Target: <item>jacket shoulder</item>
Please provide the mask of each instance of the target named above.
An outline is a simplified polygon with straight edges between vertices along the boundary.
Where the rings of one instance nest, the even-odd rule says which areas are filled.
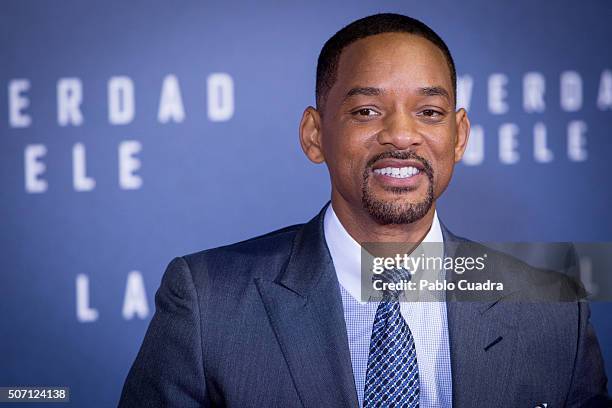
[[[540,266],[534,266],[519,258],[520,254],[468,240],[462,240],[461,244],[469,247],[469,252],[480,255],[487,254],[487,267],[485,271],[492,280],[501,282],[509,289],[507,293],[518,291],[522,293],[526,300],[535,301],[553,301],[572,302],[587,298],[587,292],[578,279],[548,265]],[[547,250],[545,248],[539,248],[539,250]],[[564,266],[561,270],[567,270]]]
[[[295,237],[304,224],[296,224],[239,242],[214,248],[208,249],[182,256],[192,273],[194,281],[205,274],[210,278],[240,278],[249,277],[254,278],[259,276],[274,277],[286,263],[290,255]]]

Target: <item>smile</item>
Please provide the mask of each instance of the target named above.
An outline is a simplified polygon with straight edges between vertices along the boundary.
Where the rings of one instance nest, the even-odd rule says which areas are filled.
[[[372,170],[376,174],[402,179],[409,178],[419,174],[420,170],[415,167],[411,166],[405,167],[386,167]]]

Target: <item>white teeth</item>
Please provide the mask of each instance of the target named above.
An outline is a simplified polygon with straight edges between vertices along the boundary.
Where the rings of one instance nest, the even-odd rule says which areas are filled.
[[[376,175],[377,174],[384,175],[396,178],[408,178],[416,175],[420,171],[415,167],[410,166],[404,167],[399,168],[395,167],[387,167],[373,170]]]

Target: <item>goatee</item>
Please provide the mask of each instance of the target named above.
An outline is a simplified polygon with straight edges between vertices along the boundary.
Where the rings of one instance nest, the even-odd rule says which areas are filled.
[[[425,216],[432,207],[434,199],[433,184],[434,186],[433,170],[429,162],[422,157],[411,151],[391,151],[382,153],[370,159],[363,174],[362,193],[362,205],[374,220],[381,225],[398,224],[408,224],[419,220]],[[372,167],[377,161],[388,158],[403,160],[417,160],[422,164],[423,168],[422,172],[427,176],[429,181],[428,190],[426,196],[422,201],[415,203],[402,203],[400,200],[395,201],[378,199],[371,191],[369,187],[369,181],[372,174]],[[398,199],[401,199],[401,194],[415,190],[411,187],[387,187],[386,190],[398,195]]]

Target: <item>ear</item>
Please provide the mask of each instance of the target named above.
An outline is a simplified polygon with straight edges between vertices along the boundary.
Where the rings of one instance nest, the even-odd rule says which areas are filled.
[[[304,112],[300,124],[300,142],[302,149],[308,158],[313,162],[318,164],[325,161],[321,140],[322,133],[321,130],[321,118],[319,112],[311,106],[308,106]]]
[[[459,162],[462,158],[468,142],[470,129],[470,124],[466,110],[462,108],[457,111],[455,115],[456,119],[456,129],[457,135],[454,149],[455,163]]]

